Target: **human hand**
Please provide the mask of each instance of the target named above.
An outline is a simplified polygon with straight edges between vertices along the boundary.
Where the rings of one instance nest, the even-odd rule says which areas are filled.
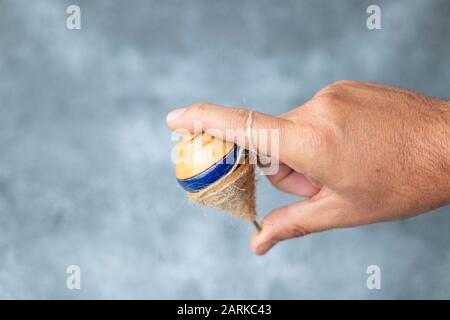
[[[266,253],[273,245],[282,240],[335,228],[349,227],[410,217],[450,203],[450,103],[397,88],[355,81],[340,81],[321,90],[305,104],[277,117],[255,112],[253,129],[278,129],[280,133],[279,171],[267,177],[275,187],[281,190],[308,199],[274,210],[263,219],[261,231],[254,234],[250,244],[253,251],[258,255]],[[238,108],[229,108],[200,102],[184,109],[175,110],[167,116],[168,126],[174,130],[185,129],[193,131],[195,121],[202,121],[203,129],[215,129],[228,139],[242,145],[249,142],[235,141],[233,136],[225,135],[226,129],[245,129],[249,110]],[[258,152],[265,153],[260,142],[253,141]]]

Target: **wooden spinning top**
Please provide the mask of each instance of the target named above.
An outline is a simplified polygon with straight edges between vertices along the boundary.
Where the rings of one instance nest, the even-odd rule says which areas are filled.
[[[259,226],[256,222],[256,216],[254,192],[255,191],[254,166],[250,164],[247,151],[232,143],[226,142],[204,134],[183,135],[177,146],[176,177],[178,182],[186,191],[192,202],[203,206],[217,208],[227,211],[244,220],[253,222],[259,230]]]
[[[209,186],[223,177],[232,170],[238,154],[239,148],[237,145],[219,140],[211,136],[201,134],[197,135],[184,135],[177,146],[177,153],[176,176],[179,183],[187,192],[196,192]]]

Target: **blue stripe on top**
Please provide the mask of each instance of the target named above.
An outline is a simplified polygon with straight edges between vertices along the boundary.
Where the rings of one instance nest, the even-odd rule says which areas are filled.
[[[191,178],[187,179],[177,179],[178,183],[188,192],[196,192],[212,184],[217,181],[228,173],[233,167],[238,155],[239,151],[239,147],[237,145],[219,162],[218,162],[206,170],[198,174]]]

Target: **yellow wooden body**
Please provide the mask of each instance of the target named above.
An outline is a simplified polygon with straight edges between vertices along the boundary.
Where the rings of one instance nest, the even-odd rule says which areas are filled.
[[[218,139],[214,137],[203,134],[199,134],[195,135],[183,135],[177,145],[176,179],[183,180],[191,178],[203,172],[222,160],[234,147],[234,143],[229,143]]]

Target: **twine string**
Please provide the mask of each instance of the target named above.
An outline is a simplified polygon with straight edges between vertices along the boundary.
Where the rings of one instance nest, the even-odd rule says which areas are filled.
[[[249,164],[250,166],[254,166],[256,162],[257,156],[257,150],[254,144],[253,134],[254,116],[254,110],[250,109],[248,113],[247,121],[246,126],[246,138],[248,142],[248,148]],[[260,225],[256,219],[252,222],[259,233],[262,229]]]

